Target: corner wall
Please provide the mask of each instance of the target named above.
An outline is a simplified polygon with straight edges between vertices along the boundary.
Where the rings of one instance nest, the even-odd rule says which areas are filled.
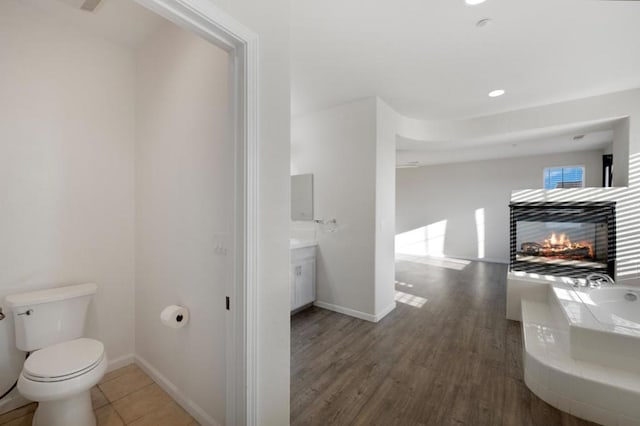
[[[323,232],[321,226],[316,234],[318,242],[317,269],[317,305],[366,320],[377,322],[395,308],[394,268],[395,188],[395,113],[379,99],[370,97],[292,119],[292,155],[291,168],[294,173],[312,173],[314,177],[314,215],[316,219],[337,219],[337,232]],[[303,228],[302,222],[295,222],[294,227]]]
[[[233,215],[234,147],[230,132],[229,62],[227,53],[200,37],[167,22],[136,51],[136,287],[136,356],[144,368],[156,371],[175,387],[183,403],[199,409],[200,421],[209,424],[224,424],[226,415],[226,314],[224,302],[228,283],[233,281],[233,260],[215,250],[216,245],[224,244],[229,253],[233,253]],[[190,310],[190,323],[184,329],[174,330],[162,325],[158,317],[163,308],[172,304],[184,305]]]
[[[395,235],[396,209],[395,203],[396,195],[396,139],[397,117],[394,111],[380,99],[376,97],[376,146],[375,221],[375,316],[382,317],[395,308],[395,251],[394,247]]]
[[[612,186],[617,187],[622,187],[630,185],[630,131],[630,118],[626,118],[619,121],[614,127],[614,140],[612,144],[613,164],[612,168],[613,172]]]
[[[338,227],[336,232],[329,233],[321,231],[317,232],[318,244],[316,264],[317,304],[333,309],[347,309],[353,315],[362,317],[375,316],[375,265],[376,149],[376,98],[367,98],[293,119],[291,134],[292,168],[298,173],[312,173],[314,177],[314,215],[316,219],[336,219]]]

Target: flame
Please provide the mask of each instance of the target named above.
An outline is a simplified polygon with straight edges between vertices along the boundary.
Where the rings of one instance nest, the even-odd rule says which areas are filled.
[[[590,257],[594,257],[593,247],[593,243],[589,241],[583,241],[576,243],[572,243],[569,237],[564,233],[557,235],[554,231],[549,238],[544,240],[543,247],[553,252],[557,252],[557,254],[562,254],[562,251],[567,249],[588,248]]]
[[[569,238],[563,233],[562,232],[558,238],[555,233],[554,231],[549,239],[544,241],[546,242],[548,241],[551,246],[562,246],[571,247],[571,242]]]

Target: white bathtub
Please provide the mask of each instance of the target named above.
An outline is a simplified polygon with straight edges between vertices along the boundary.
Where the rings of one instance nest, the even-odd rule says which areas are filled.
[[[596,319],[600,323],[619,329],[619,327],[628,328],[640,331],[640,288],[611,286],[592,289],[579,289],[576,291],[581,300]]]
[[[605,286],[598,288],[580,287],[576,288],[566,283],[554,283],[552,286],[553,302],[557,302],[558,310],[563,313],[569,325],[568,332],[570,339],[570,353],[574,359],[591,362],[617,368],[623,367],[640,375],[640,288],[627,286]]]
[[[546,284],[546,299],[536,293],[534,298],[522,298],[522,319],[524,347],[524,381],[531,391],[549,404],[574,415],[604,425],[640,425],[640,286],[606,286],[595,289],[571,286],[573,280],[560,277],[538,277],[539,284]]]

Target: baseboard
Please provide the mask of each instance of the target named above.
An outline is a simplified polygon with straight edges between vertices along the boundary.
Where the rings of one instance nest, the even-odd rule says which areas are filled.
[[[446,256],[442,259],[453,259],[470,261],[490,263],[505,264],[509,264],[509,261],[504,259],[498,258],[491,258],[483,257],[485,258],[471,257],[450,256]]]
[[[457,257],[457,259],[467,260],[472,261],[490,263],[505,264],[509,264],[509,261],[507,260],[495,258],[465,258]]]
[[[360,319],[376,323],[379,319],[374,315],[355,310],[341,306],[328,303],[320,301],[315,301],[314,305],[321,308],[333,311],[339,313],[354,317]]]
[[[135,359],[135,363],[144,371],[165,391],[201,425],[210,426],[221,426],[199,406],[191,400],[185,396],[183,392],[163,375],[147,361],[136,354]]]
[[[423,258],[446,261],[448,259],[455,260],[459,260],[481,262],[490,263],[505,264],[509,264],[509,261],[502,258],[491,258],[483,257],[485,258],[472,257],[450,256],[439,257],[424,255],[403,255],[407,257]],[[396,253],[396,259],[401,258],[398,260],[403,260],[412,261],[409,259],[402,259],[403,253]]]
[[[396,303],[395,301],[389,305],[384,309],[382,311],[375,315],[375,322],[378,322],[391,312],[396,308]]]
[[[134,354],[128,354],[114,359],[109,359],[109,360],[106,372],[110,372],[126,366],[135,363],[135,358]]]

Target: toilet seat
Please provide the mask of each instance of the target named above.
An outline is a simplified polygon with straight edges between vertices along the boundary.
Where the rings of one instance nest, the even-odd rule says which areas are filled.
[[[30,378],[23,369],[22,373],[19,378],[17,387],[21,395],[30,400],[40,402],[50,402],[57,401],[61,403],[66,399],[71,398],[88,391],[102,379],[107,368],[108,362],[108,357],[105,352],[102,358],[95,367],[81,370],[66,376],[63,376],[53,380],[44,381],[42,377],[38,377]]]
[[[93,339],[81,338],[46,347],[34,352],[25,362],[22,374],[25,378],[35,382],[61,382],[81,376],[95,369],[105,357],[104,345],[99,341]]]

